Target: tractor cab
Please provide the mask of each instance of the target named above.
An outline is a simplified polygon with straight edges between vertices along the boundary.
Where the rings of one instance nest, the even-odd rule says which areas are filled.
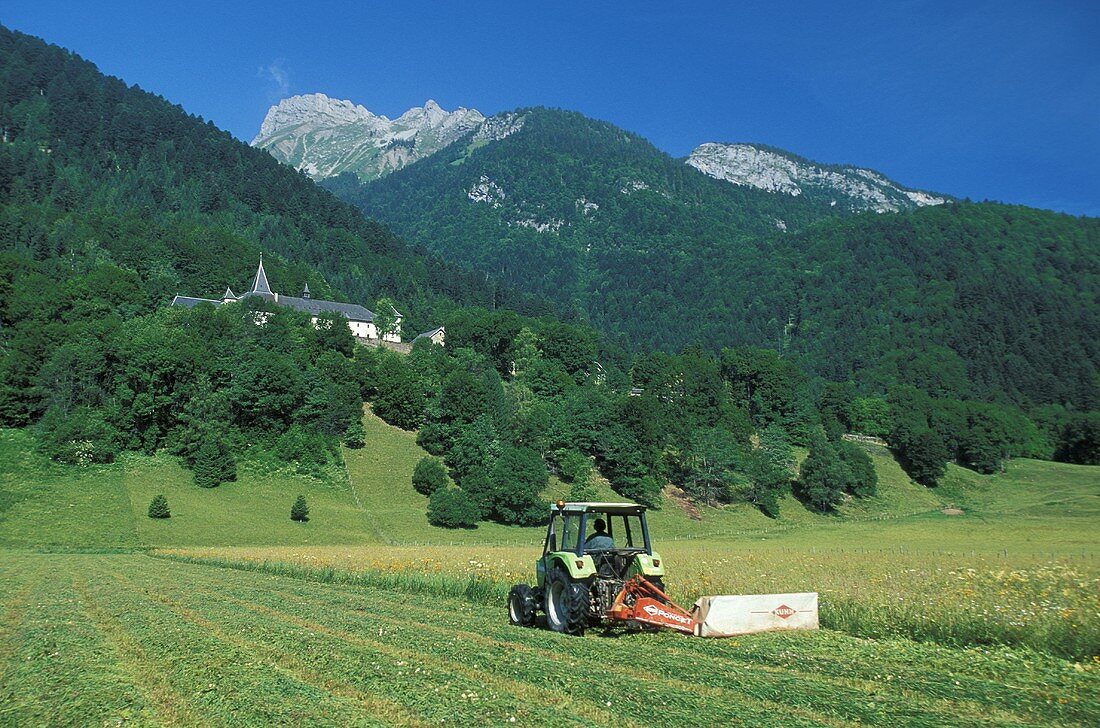
[[[542,557],[537,566],[541,578],[558,562],[575,567],[569,570],[574,578],[582,578],[596,574],[603,578],[627,579],[637,556],[643,556],[642,563],[637,564],[639,573],[652,565],[652,550],[646,519],[646,508],[640,505],[624,503],[559,503],[551,508]],[[597,523],[603,526],[602,532],[597,531]],[[604,538],[594,538],[600,532]]]
[[[589,602],[592,620],[598,620],[610,609],[615,597],[630,578],[640,576],[662,588],[664,571],[659,554],[653,553],[647,523],[645,506],[628,503],[559,502],[551,506],[542,554],[536,562],[537,583],[534,592],[538,603],[545,602],[547,594],[554,594],[554,580],[580,585],[591,594]],[[601,522],[602,529],[597,530],[597,521]],[[593,538],[598,532],[602,538]]]

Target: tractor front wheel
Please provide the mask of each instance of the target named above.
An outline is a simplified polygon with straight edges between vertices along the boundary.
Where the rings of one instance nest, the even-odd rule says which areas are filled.
[[[513,625],[524,627],[531,627],[535,622],[537,607],[536,599],[532,588],[526,584],[520,584],[512,587],[508,600],[509,621]]]
[[[586,585],[574,582],[566,571],[559,566],[553,569],[548,578],[545,590],[545,610],[548,625],[553,631],[582,637],[587,627],[590,604],[590,592]]]

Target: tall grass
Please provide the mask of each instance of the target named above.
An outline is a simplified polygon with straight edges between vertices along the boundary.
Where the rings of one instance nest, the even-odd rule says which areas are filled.
[[[1017,559],[1012,568],[992,557],[890,553],[870,555],[846,552],[786,554],[782,559],[773,552],[740,553],[728,558],[713,558],[715,544],[665,549],[664,556],[674,565],[669,577],[670,595],[688,606],[700,595],[819,591],[822,627],[872,639],[901,638],[961,647],[992,645],[1029,647],[1048,654],[1078,660],[1100,656],[1100,581],[1090,559],[1077,563]],[[468,547],[437,547],[403,554],[388,548],[380,559],[376,550],[233,550],[231,556],[182,552],[156,554],[181,561],[262,572],[326,583],[336,583],[420,594],[464,598],[475,603],[502,605],[512,584],[534,580],[528,552],[496,549],[478,559]]]

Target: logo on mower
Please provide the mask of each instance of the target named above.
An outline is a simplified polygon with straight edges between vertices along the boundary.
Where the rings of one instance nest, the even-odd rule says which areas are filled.
[[[784,604],[773,610],[772,614],[781,618],[786,619],[797,613],[796,610]]]
[[[646,604],[642,609],[652,617],[658,616],[685,624],[689,624],[693,621],[690,618],[680,615],[672,613],[660,608],[653,604]]]

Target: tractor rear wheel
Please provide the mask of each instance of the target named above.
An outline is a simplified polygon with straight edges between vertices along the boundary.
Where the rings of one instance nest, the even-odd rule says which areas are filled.
[[[534,591],[526,583],[513,586],[509,594],[508,603],[509,620],[511,624],[523,627],[531,627],[535,622],[537,607]]]
[[[584,584],[574,582],[566,571],[559,566],[554,568],[548,577],[545,592],[545,609],[548,626],[554,631],[576,636],[582,636],[587,628],[590,606],[590,593],[588,587]]]

